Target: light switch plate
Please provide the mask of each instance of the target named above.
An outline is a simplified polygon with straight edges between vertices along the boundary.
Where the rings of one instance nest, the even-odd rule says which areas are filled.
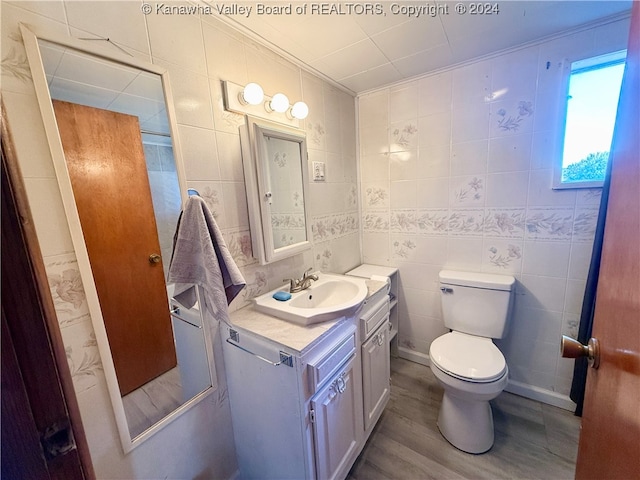
[[[325,179],[325,162],[320,162],[314,161],[313,163],[312,161],[313,175],[313,180],[316,181],[324,181]]]

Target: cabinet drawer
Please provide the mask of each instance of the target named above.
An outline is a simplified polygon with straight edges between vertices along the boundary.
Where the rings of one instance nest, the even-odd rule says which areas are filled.
[[[355,332],[344,340],[327,355],[316,362],[310,362],[308,365],[311,383],[311,388],[313,392],[328,379],[332,376],[335,371],[356,351],[356,337]]]
[[[385,297],[376,304],[367,309],[366,315],[361,315],[361,337],[363,341],[370,336],[370,334],[376,330],[380,324],[389,315],[389,297],[385,295]]]

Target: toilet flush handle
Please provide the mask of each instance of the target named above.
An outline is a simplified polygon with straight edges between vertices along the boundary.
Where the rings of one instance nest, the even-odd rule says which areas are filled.
[[[448,287],[440,287],[441,292],[445,294],[452,294],[454,290],[452,288]]]

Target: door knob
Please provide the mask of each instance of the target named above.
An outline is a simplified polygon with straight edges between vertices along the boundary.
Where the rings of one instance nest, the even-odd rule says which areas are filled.
[[[158,254],[154,253],[149,256],[149,262],[152,264],[156,264],[161,262],[161,256]]]
[[[565,358],[572,358],[587,357],[590,366],[596,370],[599,366],[600,355],[599,346],[599,341],[595,338],[590,338],[588,344],[584,345],[572,338],[563,334],[561,342],[561,356]]]

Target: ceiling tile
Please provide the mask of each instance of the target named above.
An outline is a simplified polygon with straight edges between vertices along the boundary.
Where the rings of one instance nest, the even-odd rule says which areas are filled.
[[[327,69],[326,74],[335,79],[345,78],[371,69],[382,65],[389,62],[388,60],[374,43],[370,39],[366,39],[357,43],[335,52],[320,59]]]
[[[406,78],[419,75],[425,72],[437,70],[445,67],[451,64],[453,56],[450,48],[448,44],[442,44],[430,49],[402,58],[393,61],[395,68]]]
[[[438,45],[446,43],[447,40],[439,18],[435,17],[422,17],[410,22],[405,23],[387,30],[377,35],[371,37],[374,42],[387,57],[391,60],[402,58],[426,50],[433,48]]]
[[[402,80],[402,76],[392,64],[388,63],[369,70],[340,80],[340,83],[355,92],[360,92]]]

